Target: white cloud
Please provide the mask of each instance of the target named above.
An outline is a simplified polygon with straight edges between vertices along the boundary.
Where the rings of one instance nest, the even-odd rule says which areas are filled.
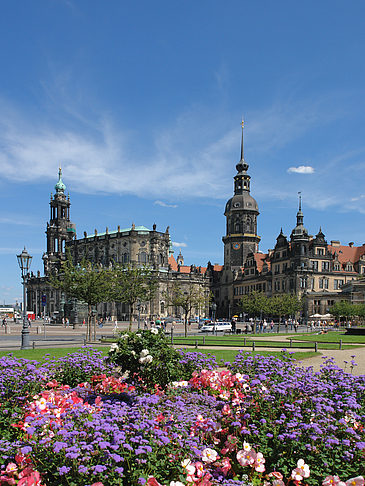
[[[353,202],[361,200],[365,198],[365,194],[364,194],[360,195],[361,196],[351,198],[351,202],[352,200]]]
[[[287,169],[288,174],[289,173],[306,174],[312,174],[314,173],[314,169],[312,166],[308,166],[300,165],[302,166],[295,167],[291,167]]]
[[[153,203],[156,205],[158,205],[162,207],[172,208],[176,208],[179,206],[175,204],[169,204],[159,200],[157,200]]]
[[[172,242],[172,245],[175,247],[185,247],[183,248],[187,247],[187,244],[183,242]]]

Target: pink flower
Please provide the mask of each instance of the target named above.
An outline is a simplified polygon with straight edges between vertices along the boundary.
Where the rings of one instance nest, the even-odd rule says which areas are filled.
[[[365,485],[365,481],[363,476],[357,476],[359,477],[352,478],[346,481],[346,486],[363,486]]]
[[[103,483],[99,482],[95,483],[94,483],[90,486],[104,486]]]
[[[241,466],[245,467],[254,465],[256,457],[256,452],[252,449],[248,451],[243,450],[239,451],[238,451],[236,456],[238,461]]]
[[[6,473],[11,474],[17,471],[18,468],[16,464],[14,463],[9,463],[6,468]]]
[[[264,472],[265,470],[265,465],[264,467],[265,459],[262,453],[258,452],[256,455],[254,465],[255,470],[258,472]]]
[[[322,484],[322,486],[346,486],[346,483],[342,482],[338,476],[334,476],[330,475],[332,476],[327,476],[324,480]]]
[[[304,478],[310,477],[310,473],[309,466],[305,463],[303,459],[299,459],[297,463],[297,467],[292,471],[291,476],[292,480],[300,481]]]
[[[207,448],[203,450],[202,455],[202,461],[206,462],[207,463],[212,463],[216,461],[219,457],[217,452],[214,450],[210,448]]]
[[[185,459],[181,464],[185,471],[188,476],[192,476],[195,472],[195,466],[192,464],[190,459]]]
[[[151,486],[162,486],[158,482],[153,476],[149,476],[147,480],[146,485]]]

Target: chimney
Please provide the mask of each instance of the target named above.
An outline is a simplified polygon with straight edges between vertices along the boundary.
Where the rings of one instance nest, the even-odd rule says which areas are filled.
[[[331,246],[336,247],[340,246],[340,241],[338,240],[332,240],[331,242]]]
[[[349,242],[349,244],[348,244],[350,248],[352,248],[354,244],[354,242]]]

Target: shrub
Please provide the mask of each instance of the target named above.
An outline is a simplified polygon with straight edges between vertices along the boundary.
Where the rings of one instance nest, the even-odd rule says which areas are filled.
[[[183,376],[183,370],[180,364],[180,355],[175,349],[171,347],[163,331],[155,329],[143,330],[136,332],[124,332],[119,337],[117,343],[112,344],[109,353],[109,358],[110,362],[119,367],[121,373],[129,373],[129,379],[135,382],[136,386],[140,385],[149,389],[153,389],[156,385],[165,389],[169,383],[180,380]]]

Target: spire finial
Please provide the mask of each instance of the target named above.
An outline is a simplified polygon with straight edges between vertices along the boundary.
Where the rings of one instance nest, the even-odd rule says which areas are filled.
[[[56,192],[57,193],[64,193],[66,187],[62,180],[62,170],[60,165],[59,168],[58,177],[58,181],[55,186]]]
[[[299,211],[301,211],[301,206],[302,200],[301,191],[298,192],[299,200]]]
[[[244,159],[244,134],[243,136],[244,130],[244,119],[242,116],[241,125],[242,129],[241,144],[241,161],[245,160]]]

